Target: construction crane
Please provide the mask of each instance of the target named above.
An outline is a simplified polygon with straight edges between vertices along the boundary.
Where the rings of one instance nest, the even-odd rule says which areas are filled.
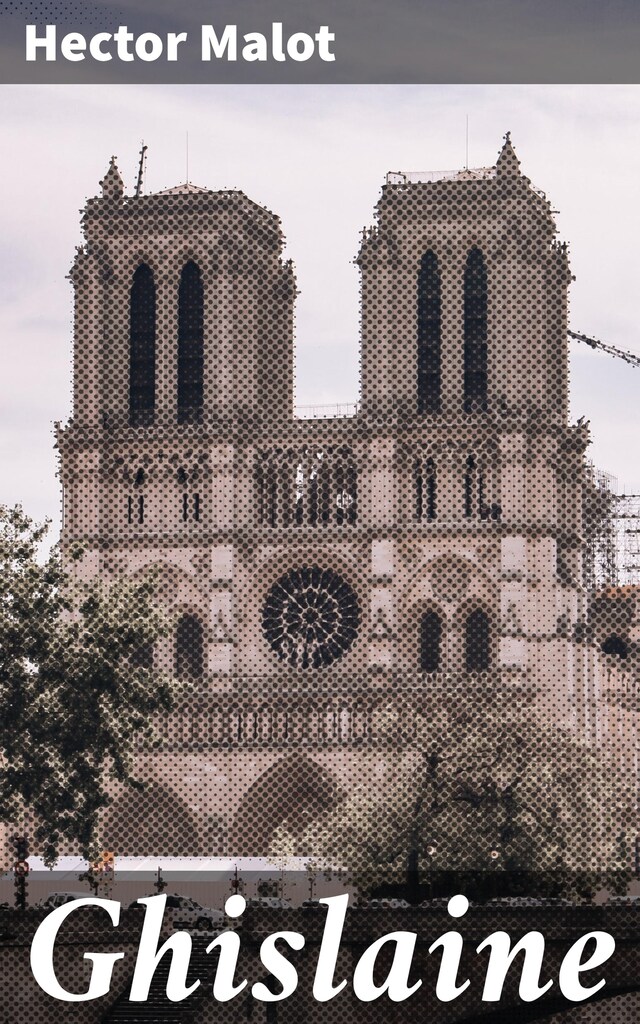
[[[640,495],[632,494],[616,494],[614,487],[606,478],[607,474],[601,474],[595,485],[603,492],[609,495],[612,502],[612,516],[610,523],[612,530],[602,532],[600,537],[594,539],[594,570],[600,569],[600,583],[605,582],[615,586],[618,582],[618,570],[614,553],[616,546],[619,554],[622,583],[640,585]],[[640,367],[640,355],[621,349],[580,333],[568,330],[570,338],[621,360],[633,367]],[[608,558],[605,566],[604,555]]]
[[[569,330],[568,334],[570,338],[585,344],[594,349],[602,351],[611,356],[622,359],[628,364],[636,367],[640,366],[640,355],[626,351],[605,343],[597,339]]]

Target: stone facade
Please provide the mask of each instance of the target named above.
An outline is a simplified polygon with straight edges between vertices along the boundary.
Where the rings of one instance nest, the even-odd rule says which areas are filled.
[[[588,600],[582,582],[586,427],[568,422],[567,251],[558,241],[548,199],[523,176],[508,136],[495,166],[417,182],[411,175],[390,175],[357,257],[362,279],[361,396],[355,415],[304,420],[293,414],[295,269],[282,259],[283,237],[278,218],[237,191],[214,192],[186,184],[155,195],[127,197],[114,161],[83,215],[85,244],[79,248],[71,275],[75,291],[74,418],[59,434],[64,503],[63,551],[85,551],[71,566],[84,579],[157,572],[158,595],[175,633],[147,655],[158,670],[177,673],[187,681],[180,707],[164,724],[161,749],[140,751],[140,770],[150,783],[146,796],[119,796],[105,842],[119,853],[192,855],[265,852],[278,823],[297,836],[359,779],[375,784],[387,754],[376,729],[375,708],[394,701],[409,737],[415,708],[487,686],[534,694],[541,717],[563,725],[592,745],[614,742],[634,769],[631,724],[605,693],[628,685],[620,668],[584,639]]]

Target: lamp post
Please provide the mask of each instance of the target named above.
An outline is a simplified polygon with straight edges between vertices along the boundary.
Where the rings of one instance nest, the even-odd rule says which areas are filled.
[[[238,894],[241,890],[241,880],[239,876],[237,863],[234,868],[234,874],[231,880],[232,889],[234,894]]]
[[[497,848],[492,848],[489,853],[489,860],[491,871],[491,877],[490,896],[495,898],[498,894],[496,880],[496,875],[498,866],[498,862],[500,858],[500,852]]]
[[[437,852],[437,843],[432,843],[426,847],[425,853],[428,858],[428,870],[427,874],[428,886],[428,898],[430,901],[433,897],[433,860]]]
[[[315,881],[315,867],[311,862],[307,862],[306,869],[308,878],[309,892],[309,901],[313,902],[314,887]]]
[[[438,754],[429,754],[423,751],[424,767],[422,781],[413,809],[412,819],[413,823],[410,833],[406,864],[406,875],[405,884],[408,902],[415,905],[419,902],[420,889],[419,874],[421,829],[423,812],[429,788],[435,786],[440,759]],[[432,848],[434,854],[437,846],[433,843],[425,850],[429,856],[434,856],[428,852]],[[435,808],[435,800],[432,799],[431,808],[432,814]]]

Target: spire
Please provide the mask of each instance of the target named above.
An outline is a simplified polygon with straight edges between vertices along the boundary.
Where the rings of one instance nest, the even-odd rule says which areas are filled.
[[[497,173],[499,177],[515,177],[519,175],[520,162],[517,157],[511,141],[511,134],[508,130],[504,137],[504,143],[496,163]]]
[[[124,194],[124,184],[116,163],[116,157],[112,155],[109,167],[104,177],[99,184],[101,185],[103,198],[119,200],[123,198]]]

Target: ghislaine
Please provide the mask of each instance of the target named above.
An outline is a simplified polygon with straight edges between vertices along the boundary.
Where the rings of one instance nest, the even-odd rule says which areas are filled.
[[[86,952],[82,955],[93,963],[89,986],[85,993],[70,993],[59,984],[53,965],[55,944],[60,927],[66,919],[84,906],[102,908],[116,928],[120,915],[120,902],[89,897],[71,902],[51,912],[38,927],[31,945],[31,970],[38,985],[51,997],[67,1002],[84,1002],[104,996],[109,992],[114,964],[126,955],[121,952]],[[179,1002],[192,994],[200,985],[199,978],[187,985],[192,946],[191,938],[187,932],[175,932],[159,947],[166,897],[159,895],[137,900],[146,908],[129,995],[130,1002],[146,1002],[157,965],[168,952],[171,956],[166,989],[169,1000]],[[379,937],[364,950],[355,966],[351,982],[356,998],[368,1003],[386,994],[394,1003],[406,1000],[422,986],[420,978],[410,985],[417,935],[409,931],[394,931]],[[482,1001],[499,1002],[506,977],[521,953],[519,990],[521,1000],[535,1002],[555,984],[552,978],[543,979],[545,940],[541,932],[529,931],[513,947],[508,933],[498,930],[487,937],[476,948],[477,955],[489,949],[482,996]],[[582,984],[580,974],[601,967],[615,952],[615,941],[608,932],[595,931],[581,936],[566,952],[560,964],[557,983],[565,999],[578,1003],[596,994],[606,983],[591,976],[590,985]],[[343,894],[319,900],[328,909],[318,954],[312,994],[316,1001],[329,1002],[348,986],[347,978],[335,979],[349,895]],[[298,975],[292,959],[286,958],[276,944],[284,945],[294,952],[304,949],[305,937],[297,931],[279,931],[264,938],[258,954],[263,968],[277,980],[281,991],[274,993],[261,980],[251,984],[251,995],[262,1002],[279,1002],[292,996],[298,987]],[[212,990],[212,997],[219,1002],[229,1002],[250,986],[247,979],[236,979],[241,942],[239,933],[231,928],[216,935],[207,947],[207,954],[217,951],[218,959]],[[460,978],[464,939],[459,932],[451,930],[434,939],[427,952],[441,955],[434,996],[446,1003],[459,997],[471,984],[469,979]],[[454,918],[464,917],[470,905],[466,897],[457,894],[448,902],[448,915]],[[234,894],[226,901],[225,912],[229,918],[239,918],[247,906],[241,894]],[[375,963],[384,946],[391,947],[391,964],[382,980]]]

